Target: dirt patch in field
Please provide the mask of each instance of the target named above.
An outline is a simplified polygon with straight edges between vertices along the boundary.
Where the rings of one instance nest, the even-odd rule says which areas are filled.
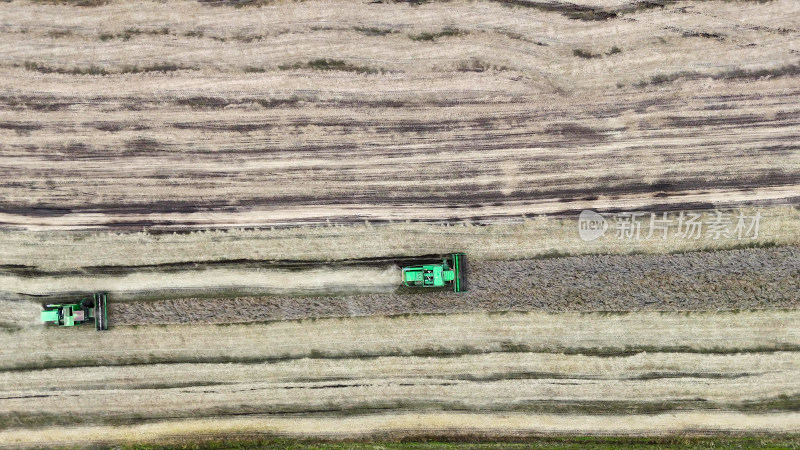
[[[111,306],[112,321],[119,324],[215,322],[219,323],[330,317],[478,311],[616,311],[639,310],[726,310],[761,308],[800,308],[800,246],[661,255],[593,256],[511,261],[476,261],[469,264],[468,292],[458,294],[450,292],[428,292],[416,294],[383,294],[330,297],[249,297],[226,299],[181,299],[150,302],[118,303]]]

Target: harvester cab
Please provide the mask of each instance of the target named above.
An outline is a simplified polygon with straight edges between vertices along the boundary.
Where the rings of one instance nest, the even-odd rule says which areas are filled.
[[[442,259],[442,263],[426,264],[406,267],[402,268],[403,280],[403,284],[410,287],[437,288],[451,286],[455,292],[461,292],[466,291],[465,278],[465,270],[466,256],[462,253],[454,253]]]
[[[41,321],[47,323],[52,323],[56,325],[68,327],[93,322],[97,331],[108,329],[107,316],[107,293],[94,293],[91,297],[87,297],[82,299],[76,303],[60,304],[47,304],[41,314]]]

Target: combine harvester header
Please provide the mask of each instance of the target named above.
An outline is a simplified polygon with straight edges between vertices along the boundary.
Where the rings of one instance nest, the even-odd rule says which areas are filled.
[[[50,322],[58,326],[71,327],[77,325],[94,322],[96,330],[100,331],[108,329],[107,310],[107,293],[94,293],[91,297],[82,298],[78,303],[62,304],[47,304],[44,311],[41,312],[41,318],[42,322]]]
[[[402,268],[403,282],[405,286],[413,287],[432,288],[452,286],[455,293],[466,291],[465,277],[466,257],[464,253],[454,253],[443,259],[441,264],[425,264],[406,267]]]

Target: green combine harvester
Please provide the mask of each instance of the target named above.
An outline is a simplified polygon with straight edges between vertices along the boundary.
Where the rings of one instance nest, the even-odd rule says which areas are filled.
[[[454,292],[462,292],[467,291],[465,281],[466,256],[462,253],[453,253],[441,259],[441,263],[437,262],[426,263],[402,268],[402,280],[404,286],[414,288],[437,288],[441,289],[452,287]],[[107,293],[95,293],[74,303],[54,304],[47,304],[41,314],[41,321],[63,327],[71,327],[84,324],[94,323],[96,330],[108,330]]]
[[[451,286],[455,292],[461,292],[466,291],[465,278],[465,272],[466,256],[462,253],[454,253],[443,259],[441,264],[437,263],[406,267],[402,268],[403,284],[408,287],[439,288]]]
[[[97,331],[108,330],[107,311],[107,293],[95,293],[90,297],[82,298],[78,303],[60,304],[47,304],[44,311],[41,312],[41,321],[47,323],[52,323],[59,326],[70,327],[77,325],[93,322]]]

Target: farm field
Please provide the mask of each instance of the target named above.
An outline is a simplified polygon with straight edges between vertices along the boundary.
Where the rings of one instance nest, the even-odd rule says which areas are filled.
[[[548,312],[653,310],[662,311],[769,309],[791,309],[797,307],[797,293],[800,289],[800,248],[795,245],[771,248],[696,252],[684,254],[617,256],[604,255],[506,261],[500,260],[475,260],[469,264],[466,274],[468,292],[413,292],[399,288],[400,271],[392,262],[354,261],[326,264],[326,268],[264,269],[253,262],[217,264],[209,268],[202,265],[141,267],[115,266],[113,274],[92,272],[69,275],[57,272],[43,275],[0,275],[6,300],[1,302],[8,314],[0,323],[14,329],[25,325],[42,301],[80,295],[81,289],[107,291],[113,299],[109,314],[113,323],[121,325],[184,323],[231,323],[333,317],[464,312],[473,311],[544,311]],[[11,310],[22,310],[19,323],[9,319]],[[351,281],[361,278],[368,280],[355,287]]]
[[[526,7],[526,2],[432,2],[427,4],[330,2],[319,8],[303,2],[279,2],[261,7],[233,8],[217,2],[114,1],[94,8],[70,6],[71,1],[15,1],[2,3],[0,87],[0,155],[4,162],[0,223],[15,227],[207,227],[420,220],[485,219],[609,208],[674,209],[796,201],[798,170],[798,4],[790,0],[648,4],[603,20],[579,20],[565,11]],[[590,2],[586,7],[595,12],[628,8],[625,3]]]
[[[797,311],[748,311],[736,313],[680,313],[646,312],[619,314],[482,313],[384,318],[351,318],[244,325],[171,325],[147,329],[121,325],[99,334],[90,329],[76,329],[69,354],[48,350],[63,341],[63,330],[32,327],[16,332],[17,346],[2,349],[3,442],[33,444],[48,441],[90,444],[111,436],[113,440],[159,440],[203,430],[206,435],[254,432],[339,438],[358,435],[481,432],[488,422],[499,436],[530,432],[669,433],[695,430],[781,432],[796,431],[800,329]],[[53,426],[67,427],[65,432],[53,433]],[[65,377],[73,384],[58,387]],[[77,395],[82,401],[62,401]]]
[[[227,439],[356,442],[537,440],[587,437],[631,439],[745,439],[745,445],[800,445],[800,11],[800,3],[790,0],[673,1],[581,0],[324,1],[244,0],[9,0],[0,7],[0,447],[175,445]],[[417,292],[401,286],[401,267],[454,252],[468,254],[466,292]],[[110,329],[44,327],[38,320],[43,303],[79,298],[90,292],[109,292]],[[578,215],[584,210],[596,211],[607,228],[587,240]]]

